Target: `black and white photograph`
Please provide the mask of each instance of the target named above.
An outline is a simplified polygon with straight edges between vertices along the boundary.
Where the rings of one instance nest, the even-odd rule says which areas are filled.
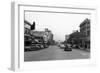
[[[90,30],[91,22],[91,14],[85,13],[80,13],[68,12],[64,12],[46,11],[37,11],[25,10],[24,13],[24,60],[25,62],[38,61],[43,61],[60,60],[66,60],[83,59],[89,59],[90,57],[91,50],[90,43],[91,43],[90,36],[91,28]]]

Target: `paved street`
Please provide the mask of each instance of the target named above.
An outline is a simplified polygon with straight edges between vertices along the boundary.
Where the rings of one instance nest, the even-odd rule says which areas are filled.
[[[24,61],[37,61],[50,60],[63,60],[76,59],[85,59],[90,58],[90,52],[84,51],[85,50],[72,49],[72,51],[64,51],[64,49],[60,49],[60,47],[56,46],[49,46],[49,48],[44,49],[36,51],[29,51],[24,53]]]

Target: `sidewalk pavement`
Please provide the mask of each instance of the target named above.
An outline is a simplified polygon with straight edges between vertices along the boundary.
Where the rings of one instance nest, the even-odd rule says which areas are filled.
[[[85,49],[84,48],[80,48],[80,50],[84,50],[85,51],[90,52],[90,49],[89,48]]]

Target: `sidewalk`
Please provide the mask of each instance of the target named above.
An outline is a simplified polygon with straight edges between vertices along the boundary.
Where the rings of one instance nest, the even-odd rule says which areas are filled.
[[[88,49],[80,48],[80,50],[84,50],[85,51],[90,52],[90,49],[86,48]]]

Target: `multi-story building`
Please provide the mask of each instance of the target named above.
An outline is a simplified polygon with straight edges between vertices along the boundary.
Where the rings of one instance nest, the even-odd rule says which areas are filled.
[[[86,37],[83,37],[83,39],[84,47],[89,48],[90,48],[90,19],[86,18],[80,25],[79,28],[80,26],[80,33],[81,33]]]
[[[90,20],[89,19],[85,19],[80,25],[80,32],[86,36],[86,37],[89,36],[90,36]]]
[[[69,35],[65,35],[65,40],[67,43],[68,38],[69,40]]]
[[[35,30],[35,22],[32,23],[34,24],[31,24],[27,21],[25,19],[24,24],[24,40],[25,44],[23,45],[27,46],[27,43],[29,45],[28,48],[35,39],[36,41],[36,38],[41,39],[46,42],[50,42],[48,43],[51,44],[53,40],[53,36],[52,32],[48,29],[47,28],[43,31],[39,31]],[[33,26],[32,27],[32,25],[33,25]]]
[[[51,31],[47,29],[44,30],[46,31],[41,31],[31,30],[32,37],[40,37],[44,38],[44,42],[45,41],[52,43],[53,39],[53,35]]]
[[[27,21],[25,19],[24,24],[24,45],[25,51],[29,50],[31,47],[31,33],[30,35],[31,29],[31,24]]]
[[[47,28],[45,28],[45,35],[46,35],[50,45],[51,44],[53,43],[53,35],[51,31]]]
[[[29,35],[30,33],[31,28],[31,24],[27,21],[25,19],[24,24],[24,33],[25,35]]]

